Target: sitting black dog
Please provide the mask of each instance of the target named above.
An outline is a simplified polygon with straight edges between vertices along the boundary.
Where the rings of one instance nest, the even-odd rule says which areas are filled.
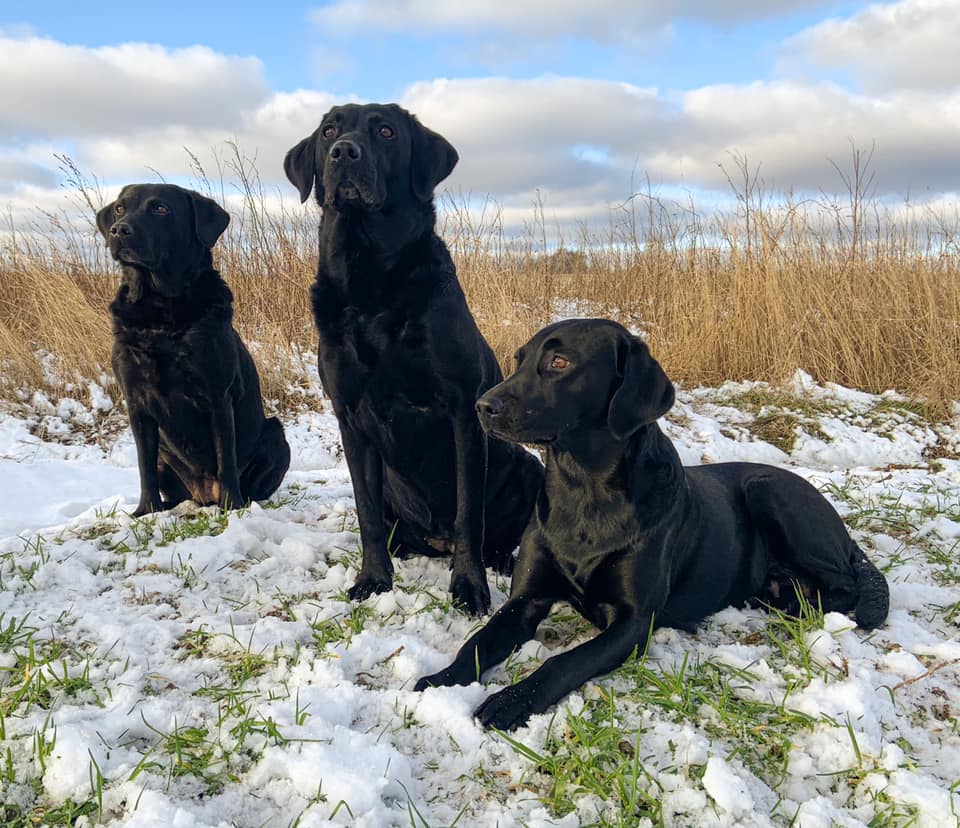
[[[700,620],[724,607],[755,599],[793,613],[799,609],[796,589],[827,611],[853,612],[860,628],[871,628],[883,623],[888,611],[888,583],[850,537],[836,512],[812,485],[787,470],[753,463],[722,463],[686,468],[656,422],[674,403],[674,387],[642,341],[615,322],[591,319],[563,321],[541,330],[518,353],[518,372],[482,396],[477,405],[484,428],[504,438],[546,446],[546,479],[533,518],[524,535],[508,601],[479,632],[468,640],[449,667],[418,682],[415,688],[468,683],[531,637],[554,603],[564,599],[602,631],[596,638],[546,661],[535,673],[487,699],[476,714],[485,726],[514,729],[591,678],[613,670],[646,641],[652,625],[691,629]]]
[[[97,226],[107,240],[112,257],[122,265],[123,281],[110,307],[114,337],[112,365],[125,399],[137,450],[141,491],[136,516],[168,508],[188,498],[202,505],[241,506],[252,500],[266,499],[277,489],[288,467],[290,454],[281,423],[275,418],[265,419],[258,375],[251,356],[232,326],[232,293],[212,263],[211,249],[229,223],[229,216],[214,200],[173,185],[139,184],[124,187],[117,200],[98,211]]]
[[[358,600],[391,588],[393,567],[387,550],[388,538],[404,553],[453,553],[450,592],[472,613],[485,612],[491,601],[483,563],[508,572],[514,563],[512,555],[530,515],[543,473],[541,464],[525,450],[495,438],[486,439],[474,407],[479,395],[503,378],[496,360],[470,313],[447,248],[435,232],[434,187],[451,173],[459,157],[451,145],[396,104],[349,105],[331,108],[316,131],[289,150],[285,160],[285,172],[304,202],[313,190],[323,210],[319,233],[319,265],[312,291],[313,310],[319,334],[319,374],[336,413],[356,499],[363,554],[361,570],[349,596]]]

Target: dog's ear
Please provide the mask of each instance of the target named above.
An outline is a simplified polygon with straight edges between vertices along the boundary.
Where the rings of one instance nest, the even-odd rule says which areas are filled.
[[[316,150],[318,131],[315,132],[298,143],[288,151],[284,159],[284,171],[289,181],[298,189],[302,203],[306,201],[315,187],[318,201],[322,202],[324,198],[323,188],[321,178],[317,173],[316,162]]]
[[[128,188],[124,187],[121,191],[116,200],[108,204],[96,213],[96,222],[98,230],[105,238],[109,238],[109,230],[116,220],[116,215],[115,211],[117,202],[123,197],[123,193]]]
[[[458,152],[445,138],[420,124],[415,118],[411,118],[411,159],[410,163],[412,191],[417,198],[428,203],[432,198],[435,186],[450,174],[459,160]]]
[[[213,247],[218,239],[226,229],[230,221],[230,216],[217,202],[198,193],[190,192],[194,210],[196,233],[201,242],[209,249]]]
[[[96,215],[96,224],[99,231],[106,239],[109,235],[109,231],[115,220],[115,213],[116,201],[110,203],[98,211]]]
[[[615,439],[625,440],[642,426],[653,422],[668,411],[675,401],[675,391],[673,385],[659,364],[651,355],[647,346],[637,337],[624,332],[619,337],[616,349],[617,370],[622,382],[610,400],[608,411],[608,426]]]

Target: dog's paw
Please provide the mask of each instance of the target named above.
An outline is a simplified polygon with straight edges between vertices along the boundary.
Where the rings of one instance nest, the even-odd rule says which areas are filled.
[[[430,687],[438,687],[470,684],[474,677],[465,678],[460,676],[455,668],[456,663],[450,665],[446,668],[434,674],[422,677],[418,680],[414,686],[414,691],[421,692]]]
[[[475,616],[483,615],[488,612],[491,604],[491,596],[485,573],[481,570],[478,576],[471,573],[459,573],[455,571],[451,577],[450,592],[455,601],[460,603],[470,615]]]
[[[510,686],[488,698],[475,712],[475,717],[484,728],[497,730],[510,731],[525,724],[532,715],[540,711],[536,709],[536,702],[529,689],[521,683]]]
[[[422,677],[417,681],[414,687],[414,692],[422,692],[430,687],[452,686],[457,683],[451,679],[445,670],[434,674]]]
[[[238,490],[231,491],[224,488],[221,490],[218,502],[219,507],[225,510],[239,509],[245,506],[249,503]]]
[[[155,500],[149,499],[141,499],[135,510],[131,513],[132,517],[138,518],[152,513],[164,511],[165,507],[159,498]]]
[[[361,574],[348,592],[348,597],[354,601],[362,601],[372,595],[388,591],[392,588],[392,579],[389,575],[385,576],[381,576],[365,574]]]

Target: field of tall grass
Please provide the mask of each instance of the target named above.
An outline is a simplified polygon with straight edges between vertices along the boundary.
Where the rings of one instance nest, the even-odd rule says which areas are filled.
[[[514,349],[539,327],[560,315],[604,315],[643,331],[670,375],[686,384],[715,384],[727,379],[785,380],[800,367],[817,378],[873,392],[895,388],[939,410],[960,397],[960,219],[902,205],[893,208],[872,198],[866,157],[855,150],[850,172],[838,171],[846,195],[805,199],[769,191],[744,161],[738,161],[731,182],[730,208],[721,212],[701,210],[695,202],[671,203],[647,188],[611,210],[606,228],[583,227],[571,237],[548,221],[549,205],[535,204],[523,231],[508,232],[497,204],[448,196],[439,201],[439,227],[454,255],[471,307],[483,331],[507,370]],[[110,331],[106,308],[118,284],[117,273],[92,225],[95,209],[115,195],[90,184],[66,159],[70,199],[84,208],[90,225],[77,227],[56,215],[39,215],[28,229],[8,222],[0,252],[0,396],[13,399],[51,382],[50,366],[56,366],[55,392],[84,394],[83,387],[69,388],[71,380],[109,375]],[[254,347],[266,395],[281,409],[289,405],[315,341],[307,291],[315,271],[317,209],[297,205],[292,193],[284,193],[285,207],[261,184],[257,170],[237,152],[218,182],[199,175],[199,187],[217,198],[231,192],[231,225],[215,250],[215,260],[235,293],[238,330]]]

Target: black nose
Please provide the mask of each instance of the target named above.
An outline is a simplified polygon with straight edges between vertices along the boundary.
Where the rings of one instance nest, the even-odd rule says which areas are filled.
[[[361,159],[362,154],[360,146],[354,141],[347,139],[340,139],[331,147],[329,155],[335,161],[355,162]]]
[[[496,397],[483,396],[476,404],[476,409],[479,415],[490,417],[498,417],[503,413],[504,405],[501,399]]]
[[[132,234],[132,229],[130,225],[125,222],[115,222],[110,229],[110,234],[114,236],[128,236]]]

